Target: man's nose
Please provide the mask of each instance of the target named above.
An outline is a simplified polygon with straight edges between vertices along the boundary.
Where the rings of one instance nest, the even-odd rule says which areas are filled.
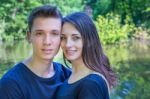
[[[51,39],[52,39],[49,35],[45,35],[45,37],[43,39],[45,45],[51,45],[52,41]]]

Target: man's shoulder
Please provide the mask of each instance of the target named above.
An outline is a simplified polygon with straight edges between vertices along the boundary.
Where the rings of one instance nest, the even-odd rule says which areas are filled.
[[[18,99],[18,97],[22,91],[20,90],[22,85],[23,87],[24,85],[18,81],[21,81],[19,80],[15,79],[19,77],[16,77],[16,76],[15,72],[14,74],[11,70],[7,72],[2,78],[1,80],[0,78],[0,98],[5,99],[13,99],[11,98],[16,99]]]
[[[16,64],[12,67],[14,68],[12,68],[6,72],[0,80],[0,85],[1,89],[6,90],[4,91],[8,90],[13,89],[19,88],[17,87],[19,83],[17,82],[19,81],[18,78],[19,74],[18,74],[20,66],[19,68],[19,66],[23,64],[19,63],[17,64]]]
[[[23,65],[22,63],[18,63],[16,64],[9,70],[3,75],[2,79],[8,79],[6,78],[11,79],[13,79],[14,80],[18,78],[18,75],[19,77],[21,73],[23,68],[22,69]]]

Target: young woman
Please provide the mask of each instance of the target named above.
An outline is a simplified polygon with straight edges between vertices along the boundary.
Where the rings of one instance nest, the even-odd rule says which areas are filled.
[[[114,86],[116,81],[116,77],[110,66],[108,58],[106,56],[103,51],[101,43],[95,26],[91,18],[86,14],[82,12],[78,12],[67,16],[63,19],[63,25],[61,37],[61,46],[63,50],[63,53],[65,57],[65,60],[67,60],[71,63],[72,67],[72,73],[68,80],[67,80],[60,86],[58,90],[56,99],[109,99],[109,90]]]

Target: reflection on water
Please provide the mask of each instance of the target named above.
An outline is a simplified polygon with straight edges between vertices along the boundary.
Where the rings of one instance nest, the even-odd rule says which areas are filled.
[[[150,83],[149,85],[150,79],[150,53],[150,45],[148,45],[149,43],[142,41],[144,42],[142,42],[133,41],[126,44],[117,45],[113,46],[107,46],[105,49],[105,51],[110,59],[111,63],[112,64],[115,71],[117,71],[117,72],[119,79],[119,86],[114,90],[114,94],[112,91],[112,99],[150,99]]]
[[[119,80],[118,86],[114,89],[112,91],[111,95],[111,99],[150,99],[150,83],[149,85],[150,79],[150,53],[150,47],[149,42],[142,41],[142,42],[133,41],[125,44],[106,46],[104,49],[106,53],[109,58],[112,65],[114,69],[117,73]],[[21,41],[17,42],[11,42],[0,44],[0,79],[2,75],[16,63],[19,61],[20,61],[31,54],[31,48],[29,44],[25,41]],[[62,62],[62,61],[58,54],[56,60],[60,62]]]
[[[14,65],[12,64],[18,63],[16,62],[20,61],[31,54],[31,48],[29,44],[25,41],[18,41],[20,42],[14,41],[16,42],[12,42],[0,43],[0,77],[1,77],[3,73],[4,73]]]

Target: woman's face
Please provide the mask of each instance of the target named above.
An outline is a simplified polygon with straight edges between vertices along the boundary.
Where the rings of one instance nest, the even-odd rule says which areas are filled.
[[[83,41],[80,33],[72,24],[68,23],[64,23],[63,27],[62,27],[61,42],[61,47],[66,58],[72,62],[74,62],[72,61],[82,60],[82,55]]]

